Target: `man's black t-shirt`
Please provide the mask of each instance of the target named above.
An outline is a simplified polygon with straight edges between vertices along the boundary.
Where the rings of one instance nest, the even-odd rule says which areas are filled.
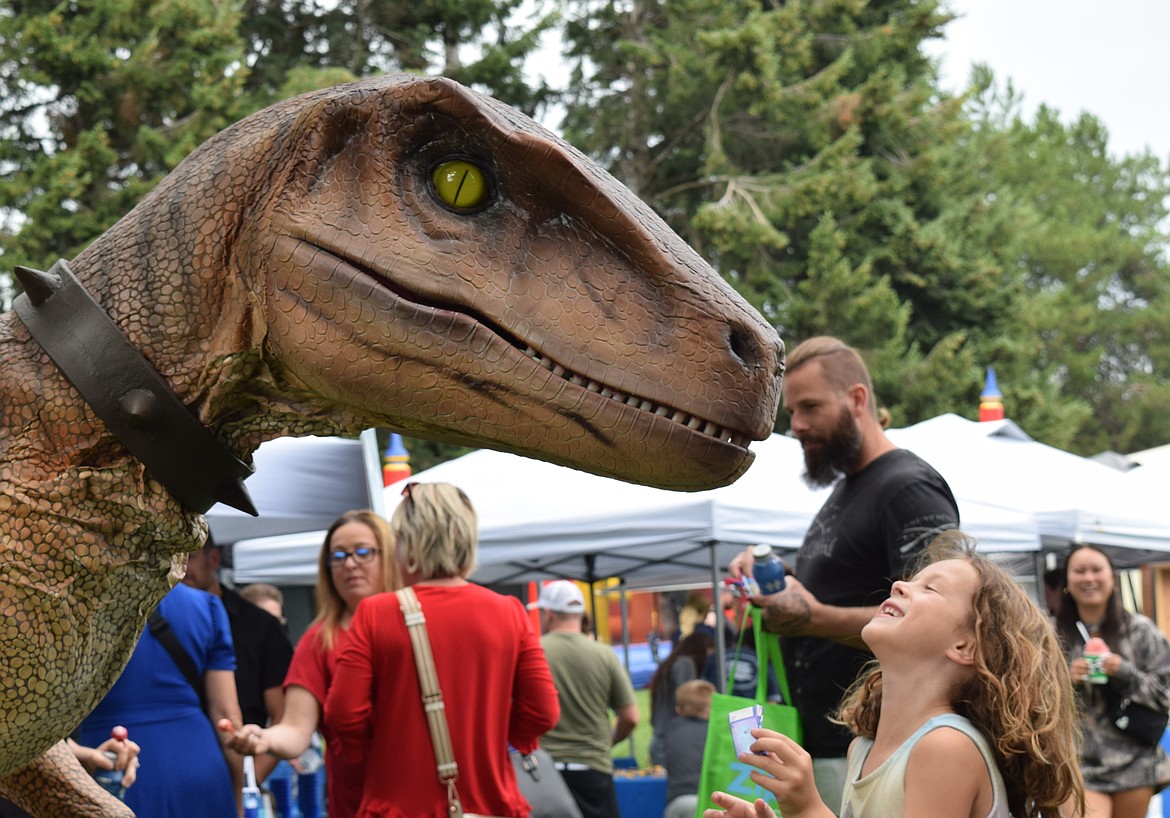
[[[841,607],[877,606],[888,598],[893,581],[904,577],[910,564],[939,532],[959,526],[957,505],[947,483],[930,465],[909,451],[896,449],[881,456],[861,470],[840,480],[810,525],[796,559],[795,575],[814,597],[826,604]],[[852,737],[847,730],[826,720],[837,708],[843,695],[872,655],[829,640],[810,637],[785,637],[781,643],[794,702],[802,717],[806,748],[814,758],[845,756]]]
[[[224,587],[221,598],[228,614],[237,661],[236,678],[237,692],[244,723],[267,725],[268,715],[264,700],[264,690],[282,686],[293,656],[293,648],[278,619],[240,596],[235,590]]]

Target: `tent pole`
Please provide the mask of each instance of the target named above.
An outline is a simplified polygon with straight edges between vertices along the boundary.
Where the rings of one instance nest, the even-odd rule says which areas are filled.
[[[630,653],[629,646],[630,642],[628,600],[627,592],[624,579],[619,578],[621,621],[624,663],[628,677],[630,673]],[[628,737],[629,757],[636,759],[636,750],[633,733]]]
[[[629,645],[630,638],[628,615],[628,599],[624,581],[619,578],[620,588],[620,592],[619,596],[620,602],[621,623],[624,663],[628,674],[630,658]]]
[[[1045,589],[1044,576],[1047,571],[1047,555],[1042,549],[1035,552],[1034,556],[1035,584],[1035,597],[1037,602],[1043,611],[1047,612],[1047,606],[1045,594]]]
[[[715,629],[715,646],[717,677],[716,689],[721,693],[726,693],[726,659],[725,652],[726,646],[724,634],[722,610],[719,610],[720,600],[719,584],[720,580],[720,572],[717,562],[715,541],[709,541],[708,545],[710,557],[711,576],[714,605],[717,612],[717,619]]]
[[[384,486],[382,474],[381,459],[378,447],[375,429],[371,428],[361,432],[360,437],[363,463],[366,475],[366,481],[370,509],[380,516],[386,517],[386,505],[383,490]]]

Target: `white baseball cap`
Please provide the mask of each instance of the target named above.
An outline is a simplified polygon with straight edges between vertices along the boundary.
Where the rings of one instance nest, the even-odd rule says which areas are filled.
[[[575,583],[565,580],[557,580],[547,583],[542,587],[537,601],[528,605],[529,609],[537,608],[548,611],[560,613],[585,613],[585,604],[583,594]]]

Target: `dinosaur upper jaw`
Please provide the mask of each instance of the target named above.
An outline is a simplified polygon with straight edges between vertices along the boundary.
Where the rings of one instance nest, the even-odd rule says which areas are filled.
[[[519,286],[515,268],[493,280],[473,251],[436,253],[431,242],[398,240],[394,252],[313,218],[289,217],[270,257],[288,261],[269,270],[269,342],[280,347],[278,356],[308,389],[335,398],[372,425],[389,426],[421,436],[516,452],[634,482],[681,490],[708,489],[734,481],[752,463],[749,441],[766,437],[773,430],[769,396],[778,391],[779,342],[759,328],[730,328],[708,302],[699,304],[688,287],[658,282],[653,300],[675,319],[665,324],[651,313],[637,286],[627,281],[625,315],[608,315],[607,303],[568,296],[582,288],[581,281],[624,276],[630,261],[608,253],[568,269],[537,270],[542,287]],[[545,227],[560,256],[570,257],[583,238],[557,220]],[[688,345],[701,343],[707,346],[705,366],[696,365]],[[518,268],[532,265],[529,251]]]

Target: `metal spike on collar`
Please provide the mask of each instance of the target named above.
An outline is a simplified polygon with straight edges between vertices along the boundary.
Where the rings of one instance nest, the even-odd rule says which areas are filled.
[[[61,279],[57,276],[27,267],[21,266],[16,266],[13,271],[32,305],[37,308],[62,287]]]
[[[255,516],[257,512],[242,481],[254,471],[208,430],[122,332],[102,307],[92,298],[62,260],[47,273],[20,267],[15,270],[25,292],[14,300],[13,307],[19,319],[109,430],[173,496],[194,512],[203,513],[218,501]]]

